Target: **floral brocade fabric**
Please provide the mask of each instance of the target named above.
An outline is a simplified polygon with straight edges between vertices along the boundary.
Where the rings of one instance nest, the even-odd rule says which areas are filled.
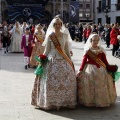
[[[83,75],[78,76],[77,80],[78,92],[78,100],[79,104],[81,104],[87,106],[105,107],[109,106],[114,103],[115,103],[117,95],[116,94],[115,84],[114,84],[112,76],[107,72],[105,68],[102,67],[98,68],[94,65],[88,64],[85,71],[81,74]]]
[[[36,42],[34,48],[33,46],[32,53],[30,59],[30,64],[32,67],[36,67],[39,63],[35,58],[35,56],[39,56],[38,55],[43,53],[44,49],[44,48],[41,44],[40,42]]]
[[[32,93],[32,100],[31,104],[40,108],[47,109],[45,110],[52,109],[58,109],[62,107],[65,107],[74,108],[76,104],[76,77],[74,72],[72,68],[69,64],[65,59],[56,59],[56,56],[55,58],[51,58],[44,68],[44,72],[42,76],[35,79],[34,85]]]

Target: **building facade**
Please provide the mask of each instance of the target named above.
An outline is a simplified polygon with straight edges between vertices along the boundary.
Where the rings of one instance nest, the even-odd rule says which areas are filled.
[[[45,9],[50,13],[51,18],[52,18],[56,15],[61,14],[63,16],[64,20],[64,22],[69,22],[69,10],[70,0],[50,0],[46,6],[45,5]]]
[[[120,25],[120,0],[94,0],[95,4],[95,10],[96,8],[95,15],[95,22],[98,24],[99,23],[103,24],[108,23],[108,24],[113,23],[119,23]]]
[[[79,10],[79,16],[80,22],[85,23],[94,23],[95,22],[94,19],[95,19],[94,16],[95,11],[93,5],[94,7],[94,1],[92,0],[78,0],[79,2],[79,7],[80,5]]]
[[[45,6],[45,13],[44,18],[46,22],[47,20],[48,24],[54,16],[58,14],[61,14],[63,17],[65,23],[69,22],[73,22],[70,19],[70,6],[72,1],[77,1],[79,5],[79,11],[77,16],[80,16],[77,18],[79,18],[78,22],[84,23],[88,22],[89,23],[94,23],[95,21],[94,22],[95,18],[95,10],[93,9],[96,9],[92,6],[94,6],[94,0],[49,0],[47,4]],[[0,21],[3,19],[1,18],[5,19],[9,19],[8,12],[9,8],[8,7],[8,3],[6,1],[8,0],[0,0]],[[43,18],[42,16],[41,18]],[[18,19],[19,21],[19,18]]]
[[[57,14],[63,14],[64,21],[67,22],[71,22],[70,19],[69,12],[70,14],[70,5],[72,1],[77,1],[79,4],[79,16],[78,14],[79,18],[79,22],[84,23],[88,22],[89,23],[94,23],[95,21],[94,22],[95,18],[94,17],[95,11],[93,5],[94,7],[94,0],[55,0],[50,0],[47,6],[46,7],[47,10],[50,11],[52,17],[56,15]],[[64,2],[62,3],[61,1],[62,1]]]

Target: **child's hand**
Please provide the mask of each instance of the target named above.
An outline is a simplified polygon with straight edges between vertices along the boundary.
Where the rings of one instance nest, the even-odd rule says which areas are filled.
[[[83,71],[80,71],[77,73],[77,77],[82,78],[83,78],[83,73],[82,75]]]

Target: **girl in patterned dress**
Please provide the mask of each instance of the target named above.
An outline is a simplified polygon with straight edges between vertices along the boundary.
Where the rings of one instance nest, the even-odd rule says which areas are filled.
[[[35,43],[33,47],[32,53],[30,59],[30,64],[32,67],[36,67],[39,63],[35,58],[35,56],[39,56],[38,55],[43,53],[44,49],[44,46],[43,48],[42,44],[44,40],[45,34],[42,28],[43,28],[39,23],[36,27],[36,29],[34,35],[34,41]]]
[[[109,106],[114,103],[115,103],[116,99],[116,94],[115,85],[112,77],[104,67],[97,62],[98,59],[102,61],[105,65],[106,66],[110,65],[109,64],[106,58],[106,55],[104,50],[101,46],[99,36],[96,34],[91,34],[88,39],[84,49],[84,54],[81,66],[80,67],[80,71],[77,76],[78,95],[78,103],[83,105],[88,106],[104,107]],[[88,54],[90,52],[96,56],[97,56],[97,60],[95,60]]]

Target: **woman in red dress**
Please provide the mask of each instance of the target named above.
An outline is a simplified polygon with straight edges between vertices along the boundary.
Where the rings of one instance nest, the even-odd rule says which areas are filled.
[[[86,37],[86,41],[88,39],[90,34],[91,34],[91,26],[89,25],[87,26]]]
[[[118,50],[119,46],[119,42],[117,38],[117,37],[120,33],[119,29],[118,28],[117,24],[114,24],[114,25],[110,33],[110,39],[111,37],[110,41],[110,45],[111,43],[113,45],[112,54],[114,56],[116,51]]]

